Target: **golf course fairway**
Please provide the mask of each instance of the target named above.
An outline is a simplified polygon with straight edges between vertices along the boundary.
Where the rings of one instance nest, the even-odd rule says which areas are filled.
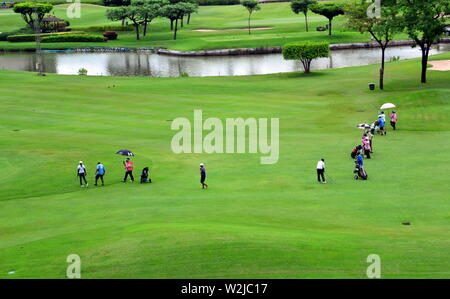
[[[372,253],[380,256],[383,278],[450,278],[450,200],[449,196],[450,72],[429,71],[429,83],[420,85],[420,60],[387,63],[385,91],[369,91],[367,84],[376,81],[379,65],[313,72],[310,76],[298,73],[243,77],[179,78],[145,78],[48,75],[40,78],[35,73],[0,71],[0,169],[0,278],[66,278],[68,254],[81,256],[81,278],[366,278],[367,258]],[[260,165],[261,154],[174,154],[170,145],[175,132],[170,129],[171,121],[181,116],[192,120],[195,109],[202,110],[204,118],[280,118],[280,154],[278,164]],[[349,153],[360,142],[362,131],[355,129],[357,124],[376,121],[379,107],[386,102],[396,103],[399,118],[398,131],[388,130],[387,136],[374,136],[374,159],[365,161],[369,181],[354,181],[353,176],[354,163]],[[123,148],[134,151],[137,180],[143,167],[149,166],[153,184],[123,183],[123,157],[113,154]],[[93,183],[95,167],[100,160],[106,167],[106,187],[96,187]],[[328,185],[316,183],[316,162],[322,158],[326,160]],[[80,188],[75,170],[81,159],[87,167],[89,188]],[[205,162],[209,190],[200,189],[198,165]],[[432,57],[441,60],[450,59],[448,54]]]

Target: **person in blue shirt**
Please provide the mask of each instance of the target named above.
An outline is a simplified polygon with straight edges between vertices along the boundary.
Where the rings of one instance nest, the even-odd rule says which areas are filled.
[[[201,163],[200,166],[200,182],[202,185],[202,189],[208,188],[208,184],[205,183],[206,177],[206,171],[203,163]]]
[[[102,186],[104,186],[104,176],[106,171],[104,165],[100,162],[98,162],[96,169],[96,175],[95,182],[95,186],[97,186],[98,180],[100,178],[102,182]]]
[[[357,164],[361,167],[363,167],[364,161],[363,155],[360,153],[359,153],[356,159]]]
[[[378,120],[380,130],[380,134],[382,135],[386,135],[385,126],[385,117],[384,119],[381,115]]]

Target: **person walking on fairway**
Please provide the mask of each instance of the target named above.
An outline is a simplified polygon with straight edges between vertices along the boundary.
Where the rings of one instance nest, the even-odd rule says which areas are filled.
[[[396,111],[392,111],[391,115],[390,116],[390,123],[394,131],[395,129],[396,131],[396,125],[398,120]]]
[[[325,170],[325,161],[326,160],[322,159],[317,163],[317,174],[318,182],[324,184],[326,184],[325,175],[324,176]]]
[[[134,181],[133,173],[132,173],[134,169],[134,165],[133,161],[130,160],[130,158],[128,158],[123,162],[125,169],[125,174],[123,182],[125,183],[129,175],[131,180],[133,183]]]
[[[378,120],[379,124],[380,132],[381,135],[386,135],[385,126],[385,117],[381,116],[380,116]]]
[[[361,167],[363,167],[364,161],[364,159],[362,153],[359,153],[359,154],[356,159],[357,164]]]
[[[77,169],[77,175],[79,178],[80,186],[83,187],[88,186],[88,184],[86,178],[87,172],[85,167],[82,161],[80,161],[78,166]],[[83,182],[84,180],[84,184],[83,186]]]
[[[206,178],[206,171],[203,163],[201,163],[200,166],[200,182],[202,185],[202,189],[208,188],[208,186],[205,182]]]
[[[99,185],[98,184],[98,180],[100,177],[102,184],[103,187],[104,185],[104,181],[105,169],[104,165],[100,162],[98,162],[96,169],[95,186]]]

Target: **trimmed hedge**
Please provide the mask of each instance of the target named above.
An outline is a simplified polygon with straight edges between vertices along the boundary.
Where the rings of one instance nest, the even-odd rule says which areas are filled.
[[[108,40],[117,40],[118,35],[117,32],[113,31],[105,31],[103,34],[104,37]]]
[[[95,26],[85,27],[81,27],[73,28],[80,31],[92,32],[96,32],[115,31],[119,31],[117,32],[126,31],[134,31],[135,29],[133,25],[122,26],[120,25],[108,25],[104,26]]]
[[[312,60],[319,58],[325,57],[329,57],[330,53],[330,47],[328,42],[299,42],[287,44],[283,47],[282,52],[283,56],[285,60],[300,60],[304,67],[305,73],[310,73],[310,69]]]
[[[20,34],[18,35],[10,35],[7,37],[7,41],[12,42],[31,42],[35,41],[37,35],[33,34]],[[43,38],[49,36],[57,36],[79,34],[84,34],[81,32],[60,32],[58,33],[44,33],[39,35]]]
[[[106,40],[103,36],[99,36],[83,34],[75,34],[71,35],[63,35],[47,36],[42,38],[42,42],[44,43],[63,42],[106,42]]]
[[[29,34],[32,34],[33,32],[34,31],[29,28],[23,28],[21,29],[9,32],[4,32],[0,33],[0,41],[7,41],[7,37],[11,35]]]
[[[328,42],[298,42],[296,43],[292,43],[286,44],[283,48],[283,56],[285,60],[290,60],[314,59],[324,57],[328,57],[330,53],[329,44]]]
[[[240,4],[240,0],[197,0],[197,2],[200,6],[204,6],[221,5],[235,5]]]

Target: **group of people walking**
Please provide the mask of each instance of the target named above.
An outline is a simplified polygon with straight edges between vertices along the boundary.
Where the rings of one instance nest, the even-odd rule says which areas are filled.
[[[362,136],[361,143],[354,148],[351,153],[351,158],[354,159],[355,165],[354,173],[355,175],[355,179],[361,179],[366,180],[368,179],[368,175],[364,168],[364,156],[366,156],[366,159],[372,159],[371,155],[373,152],[373,139],[375,134],[379,134],[383,136],[387,134],[385,127],[386,121],[386,114],[382,111],[378,116],[378,118],[372,125],[365,127],[365,131]],[[318,182],[322,184],[326,184],[325,173],[325,161],[326,160],[322,159],[317,162],[316,170],[317,172],[317,178]],[[389,115],[391,127],[396,131],[398,119],[396,111],[392,111],[393,112]]]
[[[129,178],[131,182],[134,182],[133,169],[134,171],[134,162],[128,157],[123,163],[125,171],[123,182],[126,183],[128,178]],[[88,187],[88,183],[86,178],[87,174],[86,166],[84,164],[82,160],[77,167],[77,174],[79,181],[81,187]],[[105,166],[100,162],[98,162],[96,167],[95,176],[95,186],[99,186],[98,185],[99,178],[103,187],[105,183],[104,177],[106,172]],[[206,184],[206,171],[204,163],[200,163],[200,182],[203,190],[208,188],[208,184]],[[140,183],[151,183],[152,181],[149,175],[149,167],[145,167],[141,172]]]
[[[377,133],[384,137],[387,133],[385,126],[386,122],[386,116],[383,110],[378,116],[378,119],[371,126],[366,128],[361,140],[361,144],[357,145],[351,152],[351,158],[355,159],[355,179],[360,179],[367,180],[368,176],[364,168],[364,155],[368,159],[372,159],[371,155],[373,152],[373,141],[374,135]],[[398,120],[396,111],[392,111],[390,115],[390,124],[395,131]]]
[[[125,168],[125,173],[123,181],[125,183],[129,177],[131,182],[134,182],[133,169],[134,171],[134,163],[129,157],[123,162],[124,170]],[[84,164],[82,160],[77,167],[77,174],[79,181],[81,187],[88,187],[88,183],[86,178],[87,174],[86,166]],[[98,162],[96,167],[95,176],[95,186],[98,186],[98,181],[100,180],[103,187],[105,183],[104,177],[106,173],[106,169],[104,165],[100,162]],[[151,183],[151,179],[149,177],[149,168],[145,167],[142,171],[141,176],[140,183]]]

